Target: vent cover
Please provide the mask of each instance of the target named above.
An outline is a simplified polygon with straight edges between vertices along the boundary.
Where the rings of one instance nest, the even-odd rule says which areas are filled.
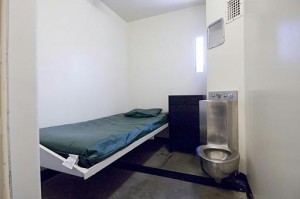
[[[240,16],[241,18],[241,3],[240,1],[242,0],[229,0],[227,3],[227,23],[229,23],[239,18]]]

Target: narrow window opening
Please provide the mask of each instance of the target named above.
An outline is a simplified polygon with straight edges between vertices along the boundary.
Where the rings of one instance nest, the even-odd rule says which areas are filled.
[[[204,38],[202,37],[197,37],[196,40],[196,72],[203,72],[204,70]]]

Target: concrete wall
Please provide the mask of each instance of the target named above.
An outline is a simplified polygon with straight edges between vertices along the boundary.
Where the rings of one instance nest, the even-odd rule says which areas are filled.
[[[242,17],[231,23],[227,24],[225,23],[225,43],[222,45],[209,50],[208,49],[207,78],[207,91],[237,90],[239,92],[238,111],[239,123],[238,121],[239,139],[238,137],[239,142],[240,164],[240,171],[246,172],[245,131],[245,101],[244,56],[244,40],[243,21],[243,17]],[[221,18],[226,22],[226,5],[224,1],[214,0],[210,0],[206,2],[206,20],[207,26],[217,20]]]
[[[280,199],[284,198],[297,199],[300,197],[300,172],[299,168],[300,158],[299,154],[300,148],[299,142],[300,138],[300,109],[299,102],[300,94],[299,90],[300,80],[300,10],[300,1],[296,0],[278,1],[267,0],[263,1],[255,0],[245,2],[245,79],[247,106],[247,112],[246,116],[247,126],[247,135],[246,139],[247,153],[247,170],[248,176],[255,199]]]
[[[38,1],[37,8],[38,12],[37,19],[37,51],[38,86],[39,120],[39,126],[43,127],[88,120],[122,112],[128,111],[128,78],[127,55],[127,23],[109,9],[100,1],[64,0],[45,0]]]
[[[38,199],[41,197],[40,190],[39,155],[39,140],[37,124],[37,104],[36,71],[36,4],[35,0],[26,0],[22,1],[14,0],[10,0],[8,3],[9,10],[8,15],[9,24],[8,45],[8,107],[9,115],[8,119],[9,123],[10,159],[12,194],[13,199]]]
[[[152,17],[136,21],[129,23],[128,32],[128,44],[129,88],[130,104],[131,108],[138,107],[150,108],[151,107],[160,107],[167,111],[168,109],[168,95],[202,94],[206,94],[206,70],[202,73],[197,73],[195,66],[195,39],[199,36],[206,38],[205,15],[205,5],[202,5],[186,9]]]

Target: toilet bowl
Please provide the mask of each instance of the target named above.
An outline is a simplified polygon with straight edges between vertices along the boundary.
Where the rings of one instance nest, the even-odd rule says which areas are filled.
[[[208,144],[209,145],[204,145],[197,147],[196,151],[198,155],[200,158],[200,163],[205,172],[211,177],[218,183],[220,183],[222,179],[236,172],[238,172],[239,164],[239,159],[240,157],[238,152],[231,149],[224,145],[220,145]]]

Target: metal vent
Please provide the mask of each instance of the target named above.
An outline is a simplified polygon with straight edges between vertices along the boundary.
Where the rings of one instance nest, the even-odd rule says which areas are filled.
[[[229,0],[227,3],[227,23],[229,23],[235,20],[240,17],[241,17],[241,3],[240,1],[242,0]]]

